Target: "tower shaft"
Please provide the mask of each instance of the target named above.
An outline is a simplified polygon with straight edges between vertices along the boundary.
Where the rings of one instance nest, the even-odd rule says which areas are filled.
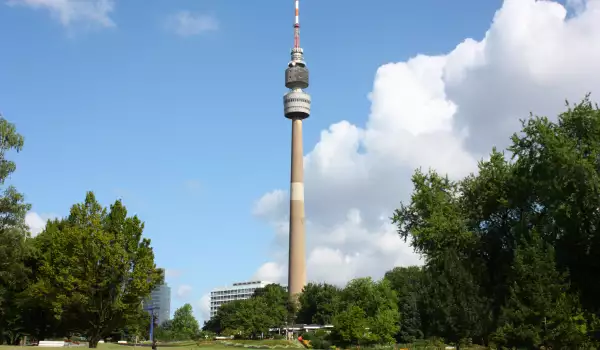
[[[288,289],[291,298],[295,298],[302,290],[305,285],[306,281],[305,246],[305,218],[304,201],[303,154],[302,119],[294,118],[292,122],[291,173],[290,198],[289,248],[288,283]]]

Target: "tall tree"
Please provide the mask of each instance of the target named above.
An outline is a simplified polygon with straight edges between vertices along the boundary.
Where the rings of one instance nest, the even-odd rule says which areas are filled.
[[[341,305],[344,315],[337,318],[337,322],[345,322],[346,318],[356,314],[360,308],[365,317],[366,326],[369,330],[362,339],[363,344],[366,341],[373,343],[391,343],[399,330],[398,321],[400,316],[398,311],[397,296],[391,287],[390,283],[385,279],[378,281],[373,281],[370,277],[355,279],[349,282],[343,290],[341,294]]]
[[[266,308],[265,313],[271,321],[270,327],[278,327],[285,324],[288,312],[289,297],[287,291],[280,284],[270,284],[264,287],[256,289],[252,297],[253,298],[260,299],[265,302]]]
[[[31,205],[24,203],[24,196],[12,186],[5,187],[5,181],[16,169],[16,163],[6,158],[7,154],[11,151],[21,152],[24,142],[23,136],[18,133],[14,124],[10,123],[0,115],[0,185],[3,189],[0,199],[0,345],[5,340],[12,342],[19,338],[22,327],[21,316],[16,303],[19,293],[28,283],[27,279],[28,275],[24,261],[27,250],[25,239],[28,235],[28,229],[25,223],[25,216]]]
[[[397,336],[397,340],[404,343],[411,343],[423,337],[423,333],[421,329],[421,316],[419,310],[419,305],[422,300],[423,286],[423,268],[416,266],[408,267],[397,267],[386,273],[384,278],[389,281],[392,288],[398,296],[398,306],[400,313],[400,317],[399,322],[400,326],[400,330]]]
[[[568,294],[567,274],[558,272],[555,264],[554,249],[550,245],[543,241],[537,232],[533,231],[531,237],[522,239],[517,248],[513,265],[509,298],[501,313],[500,326],[494,336],[496,343],[508,347],[517,347],[536,348],[543,344],[556,349],[567,348],[585,348],[587,344],[587,329],[583,315],[580,311],[577,297]]]
[[[323,284],[307,283],[299,297],[299,308],[297,316],[297,322],[307,324],[318,324],[322,325],[331,324],[334,316],[338,313],[340,305],[341,291],[338,287],[328,284]]]
[[[173,319],[170,327],[174,337],[179,340],[185,340],[196,339],[200,331],[198,322],[193,314],[193,310],[191,304],[187,303],[175,311]]]
[[[31,294],[51,300],[54,314],[68,325],[68,329],[79,331],[89,336],[89,348],[95,348],[99,340],[107,336],[116,329],[125,325],[129,316],[140,312],[141,302],[163,278],[162,270],[156,268],[150,240],[142,237],[144,225],[136,216],[128,217],[126,209],[119,199],[108,210],[100,205],[92,192],[88,192],[84,202],[73,206],[67,218],[50,222],[38,238],[41,252],[41,263],[38,279],[31,287]]]
[[[349,305],[332,319],[334,327],[331,333],[333,340],[338,344],[345,346],[353,345],[368,344],[372,342],[368,328],[369,325],[366,316],[365,311],[360,307],[356,305]]]
[[[575,106],[567,104],[567,111],[559,115],[557,123],[545,117],[531,118],[523,123],[523,133],[513,135],[513,145],[508,149],[514,154],[516,167],[515,174],[524,185],[520,189],[527,197],[528,207],[523,208],[530,218],[528,222],[539,227],[544,239],[556,248],[556,259],[560,270],[570,272],[571,285],[580,292],[582,302],[585,308],[600,315],[600,280],[596,277],[600,268],[600,236],[596,233],[600,225],[600,142],[600,108],[591,102],[589,96]]]
[[[479,285],[474,279],[468,267],[455,251],[449,250],[429,263],[425,270],[423,298],[421,304],[423,316],[424,332],[429,336],[439,336],[456,344],[459,349],[463,342],[475,339],[481,342],[484,335],[485,327],[488,321],[487,316],[488,305]]]
[[[394,221],[402,238],[409,238],[414,248],[425,257],[427,277],[432,281],[440,279],[449,283],[435,283],[436,289],[445,286],[452,289],[429,300],[440,303],[433,310],[444,314],[453,308],[444,307],[440,300],[450,300],[442,295],[455,295],[453,303],[460,305],[460,290],[456,288],[458,278],[476,294],[481,313],[477,322],[468,321],[476,328],[469,329],[462,327],[464,334],[482,334],[484,340],[494,331],[503,325],[507,300],[513,298],[514,290],[510,289],[517,249],[522,239],[527,238],[534,229],[541,233],[541,239],[554,248],[558,272],[570,272],[569,280],[571,288],[565,292],[570,301],[580,295],[584,310],[597,316],[587,316],[590,326],[600,313],[600,303],[596,297],[600,292],[600,284],[595,276],[600,269],[600,237],[596,232],[600,222],[600,109],[586,98],[581,103],[571,106],[554,121],[546,117],[532,117],[524,121],[521,133],[513,135],[508,157],[494,149],[489,159],[479,163],[479,172],[458,181],[453,181],[432,171],[426,174],[418,170],[412,180],[415,188],[409,205],[403,205],[395,212]],[[442,329],[431,322],[431,312],[427,320],[422,319],[424,329]],[[574,319],[581,316],[578,312],[572,310]],[[470,318],[460,317],[464,322]],[[441,317],[448,320],[453,317]]]

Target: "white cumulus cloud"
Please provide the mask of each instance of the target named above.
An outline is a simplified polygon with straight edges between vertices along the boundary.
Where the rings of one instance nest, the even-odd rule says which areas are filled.
[[[57,215],[53,214],[39,214],[35,212],[29,212],[26,214],[25,221],[26,225],[28,226],[32,237],[34,237],[44,230],[47,222],[49,220],[57,218]]]
[[[528,116],[529,112],[552,117],[564,109],[564,100],[579,101],[588,92],[600,93],[600,0],[569,0],[569,16],[564,6],[555,1],[505,0],[480,40],[467,38],[446,54],[436,56],[416,55],[407,61],[383,65],[377,70],[369,99],[371,103],[371,111],[364,128],[342,120],[322,132],[320,140],[305,158],[305,184],[307,248],[307,271],[309,280],[341,284],[355,277],[366,276],[380,277],[391,267],[421,263],[419,257],[397,235],[389,218],[402,201],[408,201],[412,187],[410,179],[416,167],[433,168],[456,179],[476,170],[477,161],[488,154],[493,146],[503,148],[508,145],[510,135],[520,128],[519,119]],[[284,282],[287,276],[288,208],[288,193],[284,190],[275,190],[258,199],[253,211],[255,215],[270,223],[276,232],[273,259],[259,268],[255,277]]]
[[[35,9],[43,9],[48,11],[66,27],[77,22],[83,22],[96,24],[105,27],[114,27],[115,23],[109,16],[114,9],[115,4],[114,0],[8,0],[8,4],[14,6],[23,5]]]
[[[210,294],[204,294],[200,299],[197,304],[199,312],[199,318],[204,321],[206,321],[210,319]]]
[[[167,19],[166,24],[167,28],[172,31],[181,36],[193,36],[203,34],[207,32],[219,30],[219,22],[214,16],[205,14],[194,13],[184,10],[170,15]]]

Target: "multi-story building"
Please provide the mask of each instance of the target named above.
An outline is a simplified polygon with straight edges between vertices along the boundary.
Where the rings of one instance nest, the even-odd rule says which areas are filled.
[[[153,307],[155,315],[157,315],[158,323],[161,324],[170,319],[171,288],[165,283],[156,287],[151,293],[149,297],[144,300],[144,309],[149,310]]]
[[[231,301],[249,299],[253,294],[256,289],[265,287],[273,282],[261,281],[250,281],[248,282],[242,282],[234,283],[232,286],[217,288],[212,291],[210,299],[211,300],[210,315],[211,319],[216,314],[219,307],[224,304]]]

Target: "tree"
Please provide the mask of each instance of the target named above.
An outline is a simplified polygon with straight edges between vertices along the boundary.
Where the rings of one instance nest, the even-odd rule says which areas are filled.
[[[397,310],[397,295],[392,289],[390,283],[386,280],[374,281],[369,277],[364,278],[358,278],[350,281],[342,291],[341,296],[342,303],[346,305],[354,304],[364,310],[367,317],[373,317],[379,312],[383,310]]]
[[[551,122],[547,117],[535,117],[523,122],[523,132],[512,136],[513,145],[509,149],[515,157],[515,174],[525,186],[521,187],[529,205],[524,210],[530,218],[529,222],[539,227],[545,241],[554,246],[559,270],[570,272],[571,286],[580,293],[583,306],[590,311],[600,315],[600,280],[595,277],[600,269],[600,235],[596,234],[600,221],[600,214],[598,210],[600,194],[600,109],[586,97],[584,100],[573,106],[567,103],[567,111],[558,116],[558,122]]]
[[[198,322],[193,315],[193,310],[191,304],[187,303],[175,311],[173,319],[171,325],[170,329],[173,334],[174,339],[183,340],[187,340],[194,339],[198,336],[200,331]]]
[[[331,324],[334,316],[338,313],[338,309],[340,305],[341,291],[337,286],[324,283],[323,284],[307,283],[299,297],[299,309],[297,315],[297,322],[307,324],[318,324],[322,325]]]
[[[488,321],[487,316],[488,305],[480,287],[474,279],[469,269],[454,251],[448,249],[443,255],[439,256],[427,266],[424,278],[424,290],[421,304],[423,316],[424,333],[430,336],[440,336],[447,340],[456,344],[459,349],[462,343],[474,338],[481,339],[484,334],[485,326]]]
[[[87,192],[85,202],[73,206],[69,215],[66,219],[50,221],[45,230],[36,239],[39,246],[41,263],[38,274],[38,280],[31,286],[30,295],[50,299],[54,315],[65,323],[71,331],[79,331],[89,336],[89,348],[95,348],[99,340],[111,334],[114,330],[124,326],[129,316],[140,313],[142,299],[163,279],[162,270],[156,268],[150,240],[142,237],[144,225],[136,216],[128,217],[126,209],[119,199],[108,210],[100,205],[92,192]]]
[[[278,320],[273,319],[269,309],[269,305],[262,295],[244,300],[237,300],[229,302],[220,306],[218,312],[208,321],[204,325],[203,330],[219,334],[223,334],[240,336],[248,338],[254,338],[267,333],[269,329],[272,325],[277,324]]]
[[[356,305],[349,305],[349,306],[333,318],[333,323],[334,327],[331,334],[332,338],[339,344],[344,346],[353,345],[358,345],[371,342],[368,330],[368,325],[365,312],[362,308]]]
[[[364,344],[365,342],[380,343],[391,343],[399,329],[398,324],[399,316],[397,301],[397,295],[392,289],[390,284],[387,280],[373,281],[370,277],[354,279],[348,283],[341,293],[341,306],[346,314],[337,321],[346,324],[346,317],[357,314],[359,308],[365,316],[365,325],[369,330],[361,340]]]
[[[400,330],[397,336],[397,340],[404,343],[411,343],[418,339],[423,338],[423,333],[421,329],[421,316],[419,310],[419,305],[422,299],[423,287],[423,268],[415,266],[408,267],[397,267],[386,273],[384,278],[389,281],[392,288],[398,296],[398,306],[400,314],[399,324]]]
[[[567,274],[558,272],[555,265],[554,250],[550,245],[543,241],[537,232],[533,231],[531,237],[522,239],[516,251],[512,272],[512,283],[510,287],[509,299],[503,308],[500,319],[500,326],[494,335],[495,341],[500,345],[511,347],[523,347],[532,348],[544,345],[554,348],[583,348],[587,341],[585,321],[579,309],[578,298],[568,295]]]
[[[478,172],[460,180],[451,180],[432,171],[426,174],[418,170],[413,177],[414,190],[409,204],[395,211],[393,221],[397,225],[400,236],[411,241],[411,245],[425,257],[426,290],[421,311],[423,330],[429,335],[454,334],[461,333],[467,337],[482,335],[478,342],[485,343],[491,333],[504,327],[507,309],[507,300],[514,300],[513,277],[518,246],[536,230],[544,242],[554,248],[556,259],[556,270],[561,273],[570,272],[568,280],[570,287],[565,293],[565,301],[556,304],[573,319],[585,318],[584,324],[592,326],[600,313],[600,303],[596,297],[600,292],[600,282],[594,277],[600,269],[600,239],[596,232],[600,223],[600,111],[587,97],[581,103],[570,107],[554,122],[545,117],[531,117],[523,122],[523,132],[513,135],[508,157],[494,148],[489,159],[480,162]],[[464,310],[465,302],[460,295],[467,292],[474,293],[477,307]],[[579,296],[583,307],[582,313],[569,307]],[[567,346],[578,346],[576,340],[572,338]],[[437,321],[446,319],[445,324]]]
[[[25,216],[31,205],[24,203],[24,196],[12,186],[4,187],[0,199],[0,345],[6,340],[14,344],[19,338],[23,329],[22,319],[18,307],[17,301],[19,293],[24,289],[28,282],[28,275],[24,260],[27,254],[28,247],[24,239],[28,236],[28,229],[25,223]],[[6,158],[6,154],[11,151],[21,152],[24,142],[24,137],[17,132],[14,124],[10,123],[0,115],[0,186],[4,186],[6,180],[16,169],[16,164]]]
[[[270,284],[264,287],[256,289],[252,297],[253,298],[262,300],[266,306],[265,312],[270,320],[270,326],[275,327],[279,327],[285,323],[288,312],[289,297],[287,291],[280,284]]]

